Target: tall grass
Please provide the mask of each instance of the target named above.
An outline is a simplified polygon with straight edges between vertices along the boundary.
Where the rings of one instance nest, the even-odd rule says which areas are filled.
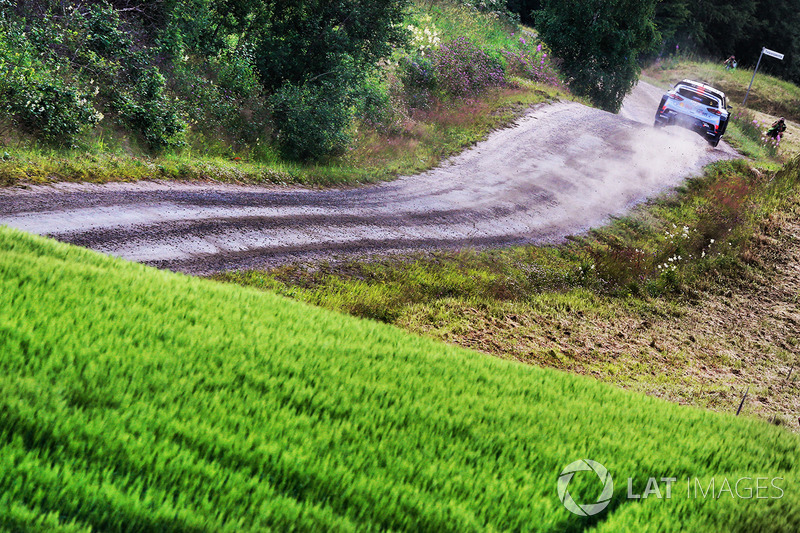
[[[800,503],[796,473],[800,439],[755,422],[674,405],[554,371],[501,361],[410,335],[378,323],[361,321],[253,290],[158,271],[0,227],[0,528],[8,530],[198,531],[331,530],[477,531],[494,530],[584,531],[598,526],[663,532],[665,523],[675,530],[797,531]],[[637,503],[625,498],[625,479],[669,476],[680,478],[722,476],[779,477],[784,498],[767,500],[687,499],[676,489],[671,500]],[[556,481],[563,466],[588,456],[610,469],[617,485],[609,511],[591,520],[572,515],[557,502]]]

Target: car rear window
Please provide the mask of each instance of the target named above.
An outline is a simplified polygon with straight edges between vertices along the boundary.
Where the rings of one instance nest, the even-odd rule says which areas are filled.
[[[713,98],[706,95],[700,94],[691,89],[684,87],[680,87],[677,91],[679,95],[692,100],[701,104],[708,107],[720,107],[719,101]]]

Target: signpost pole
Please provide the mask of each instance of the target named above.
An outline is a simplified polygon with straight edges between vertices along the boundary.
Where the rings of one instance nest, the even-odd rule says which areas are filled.
[[[747,100],[755,78],[757,72],[764,54],[764,49],[763,47],[760,55],[749,86],[744,99],[742,106],[745,107]]]
[[[769,55],[767,56],[773,57],[779,60],[783,60],[785,56],[781,53],[762,47],[762,51],[755,69],[749,86],[742,105],[745,106],[751,89],[762,59],[764,55]]]

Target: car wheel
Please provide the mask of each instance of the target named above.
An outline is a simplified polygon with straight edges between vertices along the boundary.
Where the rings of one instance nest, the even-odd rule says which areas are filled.
[[[708,142],[712,147],[717,147],[721,139],[720,137],[714,137],[716,138],[709,139]]]

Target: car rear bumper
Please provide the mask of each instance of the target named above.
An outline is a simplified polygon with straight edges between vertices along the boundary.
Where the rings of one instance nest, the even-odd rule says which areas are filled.
[[[670,109],[663,110],[659,109],[655,119],[666,125],[677,125],[692,130],[709,137],[714,137],[718,134],[719,126]]]

